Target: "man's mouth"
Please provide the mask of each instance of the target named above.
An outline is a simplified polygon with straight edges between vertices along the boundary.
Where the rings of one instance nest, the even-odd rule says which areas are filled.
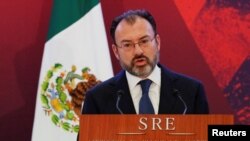
[[[135,67],[136,66],[143,66],[147,64],[147,59],[144,57],[140,57],[142,58],[138,58],[134,60]]]

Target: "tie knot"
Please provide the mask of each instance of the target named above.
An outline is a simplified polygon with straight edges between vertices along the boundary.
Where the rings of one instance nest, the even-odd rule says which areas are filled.
[[[138,83],[140,83],[142,90],[143,95],[144,94],[148,94],[149,88],[152,82],[150,79],[144,79],[146,80],[142,80]]]

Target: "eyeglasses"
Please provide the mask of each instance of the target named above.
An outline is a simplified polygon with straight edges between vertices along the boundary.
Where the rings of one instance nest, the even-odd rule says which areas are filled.
[[[139,46],[139,47],[144,48],[146,48],[152,45],[152,41],[156,38],[154,37],[151,39],[150,37],[146,37],[140,40],[136,43],[134,43],[130,41],[122,42],[120,46],[116,46],[123,49],[127,51],[134,49],[137,43]]]

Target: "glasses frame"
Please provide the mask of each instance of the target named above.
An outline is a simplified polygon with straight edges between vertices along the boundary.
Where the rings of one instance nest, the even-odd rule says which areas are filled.
[[[143,44],[145,44],[145,45],[149,43],[153,43],[151,42],[156,39],[156,34],[154,37],[150,39],[150,38],[148,35],[149,40],[147,40],[148,42],[147,43],[143,43],[143,40],[146,40],[144,39],[148,37],[146,37],[142,39],[141,39],[136,43],[135,43],[131,41],[126,42],[132,45],[130,46],[132,47],[125,47],[121,45],[120,46],[116,44],[115,43],[116,47],[126,50],[130,50],[135,49],[136,45],[138,44],[139,47],[142,48],[148,47],[149,45],[143,47]]]

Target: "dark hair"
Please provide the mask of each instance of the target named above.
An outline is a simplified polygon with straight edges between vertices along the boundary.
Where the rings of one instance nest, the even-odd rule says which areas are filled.
[[[156,25],[156,23],[152,15],[147,11],[143,9],[139,9],[137,10],[130,10],[125,12],[119,16],[116,17],[112,22],[110,29],[110,33],[113,40],[115,43],[115,32],[117,27],[120,22],[124,19],[128,22],[132,24],[134,23],[137,17],[140,17],[146,19],[151,25],[155,33],[156,34],[157,34]]]

